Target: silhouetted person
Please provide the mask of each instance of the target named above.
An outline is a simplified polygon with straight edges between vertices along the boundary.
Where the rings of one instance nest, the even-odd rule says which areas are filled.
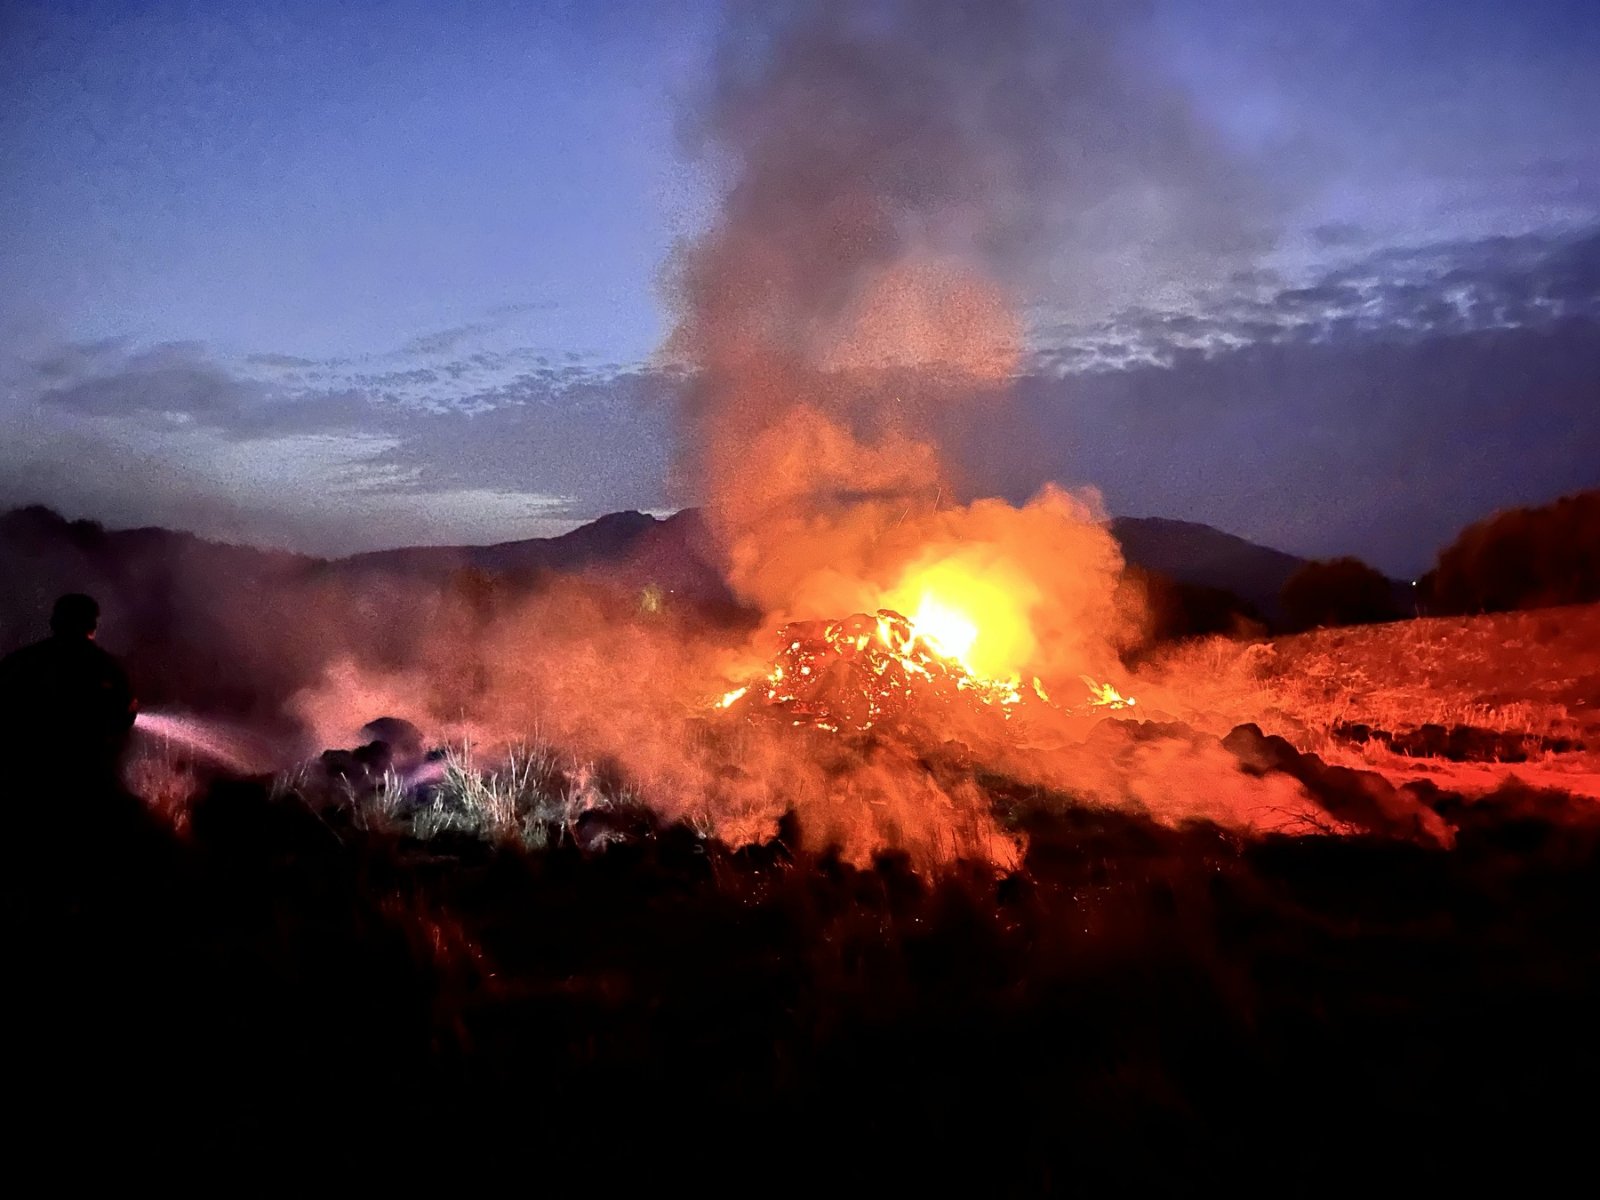
[[[117,787],[121,758],[138,708],[126,673],[116,658],[94,643],[99,617],[99,605],[88,595],[68,594],[56,600],[50,620],[51,636],[7,655],[0,663],[0,732],[6,746],[9,769],[79,787]]]

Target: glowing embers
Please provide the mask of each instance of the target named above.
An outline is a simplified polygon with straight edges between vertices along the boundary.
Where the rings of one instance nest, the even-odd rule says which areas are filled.
[[[1016,683],[984,679],[971,673],[956,656],[944,652],[945,637],[964,638],[964,631],[946,624],[926,634],[895,610],[881,608],[875,615],[859,614],[833,622],[797,622],[783,628],[781,650],[766,676],[726,693],[716,705],[722,709],[742,707],[797,725],[811,725],[831,732],[842,729],[863,732],[879,726],[902,724],[912,719],[935,720],[942,714],[991,710],[1004,715],[1023,698]]]
[[[794,622],[781,631],[782,646],[768,673],[722,695],[714,707],[834,732],[904,727],[910,724],[943,725],[969,717],[1009,719],[1024,708],[1083,714],[1130,707],[1136,702],[1112,686],[1081,676],[1090,693],[1086,704],[1075,708],[1056,703],[1036,676],[1025,690],[1017,679],[997,680],[976,675],[958,654],[976,639],[976,628],[960,612],[923,605],[915,621],[889,608],[834,621]]]

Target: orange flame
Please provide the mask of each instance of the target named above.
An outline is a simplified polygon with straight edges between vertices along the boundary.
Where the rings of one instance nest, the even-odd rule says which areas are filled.
[[[783,630],[784,648],[765,676],[725,693],[715,707],[728,710],[746,698],[795,725],[810,725],[829,732],[848,727],[860,732],[916,715],[915,710],[953,703],[971,711],[992,711],[1006,719],[1025,698],[1019,674],[1002,677],[976,669],[984,663],[1015,661],[1020,648],[1034,644],[1024,609],[997,583],[974,576],[953,558],[908,576],[894,594],[917,594],[915,614],[908,618],[892,607],[831,622],[796,622]],[[1089,691],[1088,709],[1124,709],[1136,703],[1113,686],[1082,676]],[[1035,675],[1031,693],[1043,705],[1057,709],[1042,681]],[[937,590],[940,584],[953,585],[951,590]]]
[[[1097,683],[1093,678],[1084,675],[1080,677],[1089,689],[1091,697],[1089,707],[1098,708],[1122,709],[1134,706],[1136,702],[1135,698],[1125,696],[1110,684]]]
[[[884,598],[885,608],[911,614],[909,622],[914,633],[941,656],[957,660],[970,674],[991,680],[1020,681],[1020,672],[1036,648],[1028,615],[1036,594],[1026,582],[971,554],[958,553],[909,569]]]

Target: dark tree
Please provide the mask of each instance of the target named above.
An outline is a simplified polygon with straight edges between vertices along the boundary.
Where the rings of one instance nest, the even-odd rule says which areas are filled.
[[[1402,615],[1396,601],[1394,583],[1369,565],[1352,556],[1312,562],[1300,568],[1285,582],[1281,595],[1281,605],[1287,622],[1292,629],[1301,630],[1319,627],[1371,623],[1396,619]]]
[[[1493,612],[1600,600],[1600,488],[1562,498],[1545,506],[1506,510],[1468,527],[1439,554],[1435,568],[1425,577],[1425,598],[1431,611],[1442,613]]]
[[[1124,572],[1124,585],[1142,596],[1146,616],[1148,641],[1153,645],[1202,636],[1257,634],[1265,631],[1268,623],[1260,611],[1246,600],[1228,590],[1180,582],[1160,573],[1129,565]]]

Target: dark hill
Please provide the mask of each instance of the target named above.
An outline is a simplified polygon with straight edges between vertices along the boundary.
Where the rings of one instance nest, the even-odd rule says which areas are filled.
[[[106,648],[125,657],[147,702],[258,716],[278,711],[284,699],[317,678],[336,649],[380,666],[401,667],[448,622],[461,618],[460,572],[473,569],[497,577],[507,598],[536,589],[552,577],[580,570],[625,594],[653,586],[715,620],[738,619],[702,516],[690,509],[661,520],[639,512],[612,513],[559,537],[472,547],[420,547],[363,554],[336,560],[228,544],[158,528],[107,530],[93,521],[70,521],[36,506],[0,515],[0,653],[43,635],[52,598],[67,591],[86,591],[101,599]],[[1111,524],[1130,564],[1183,586],[1173,605],[1184,611],[1175,632],[1193,631],[1196,590],[1216,589],[1236,595],[1266,614],[1275,614],[1281,584],[1303,561],[1199,524],[1159,519],[1121,519]],[[1231,608],[1209,592],[1200,599],[1223,615],[1210,623],[1224,629]]]
[[[336,568],[361,575],[374,572],[441,579],[467,568],[505,577],[516,583],[531,585],[543,576],[586,570],[597,571],[622,586],[641,587],[651,584],[698,601],[722,605],[728,598],[700,512],[689,509],[661,519],[634,510],[608,514],[558,537],[528,539],[482,546],[413,547],[366,553],[338,561]]]
[[[68,521],[47,508],[33,507],[0,514],[0,563],[7,567],[3,595],[19,601],[27,596],[32,614],[63,590],[86,590],[113,596],[128,589],[170,589],[179,574],[202,575],[210,586],[259,588],[309,577],[399,575],[441,579],[467,568],[518,578],[599,568],[627,583],[648,583],[705,596],[722,596],[709,535],[699,511],[688,508],[662,520],[636,510],[609,514],[558,537],[525,539],[482,546],[411,547],[365,553],[330,561],[297,554],[215,542],[192,534],[155,528],[109,531],[91,521]],[[1184,584],[1230,591],[1268,613],[1276,612],[1282,585],[1306,560],[1197,523],[1161,518],[1115,518],[1109,526],[1130,564]],[[0,604],[0,641],[17,641],[7,622],[17,608]]]
[[[443,574],[466,568],[502,573],[578,569],[592,564],[613,562],[627,555],[639,540],[662,523],[655,518],[634,510],[606,515],[558,537],[528,539],[481,546],[442,546],[408,547],[357,554],[342,560],[344,564],[362,571],[374,569],[409,574]]]
[[[531,585],[538,577],[586,569],[599,570],[626,586],[656,585],[688,596],[718,602],[726,600],[706,526],[698,510],[687,509],[662,520],[637,511],[611,513],[563,535],[478,546],[411,547],[365,553],[330,561],[303,555],[214,542],[194,535],[155,528],[108,531],[92,521],[68,521],[48,509],[34,506],[0,515],[0,566],[6,567],[0,589],[0,643],[14,645],[34,634],[51,597],[65,590],[87,590],[106,599],[108,625],[116,624],[118,598],[191,590],[198,580],[207,591],[263,595],[272,589],[310,579],[359,581],[377,575],[444,580],[462,569],[477,569]],[[1234,593],[1267,614],[1276,614],[1283,582],[1306,560],[1196,523],[1166,518],[1123,518],[1113,520],[1110,527],[1130,564],[1182,584]]]
[[[1285,552],[1262,546],[1203,524],[1164,518],[1120,518],[1113,519],[1109,527],[1129,563],[1182,584],[1234,593],[1271,617],[1280,614],[1279,598],[1285,581],[1308,560]]]
[[[444,644],[443,634],[461,625],[473,591],[460,589],[459,572],[473,568],[499,578],[504,601],[535,590],[550,577],[582,569],[624,594],[651,585],[715,620],[735,615],[711,557],[703,524],[693,511],[660,520],[638,512],[613,514],[559,537],[480,547],[430,547],[381,552],[334,560],[221,543],[159,527],[109,531],[93,521],[69,521],[47,508],[33,507],[0,514],[0,655],[44,635],[52,600],[65,592],[87,591],[102,603],[102,642],[126,661],[147,707],[179,706],[255,719],[271,719],[291,695],[316,681],[333,657],[350,656],[384,670],[414,663],[419,645]]]

